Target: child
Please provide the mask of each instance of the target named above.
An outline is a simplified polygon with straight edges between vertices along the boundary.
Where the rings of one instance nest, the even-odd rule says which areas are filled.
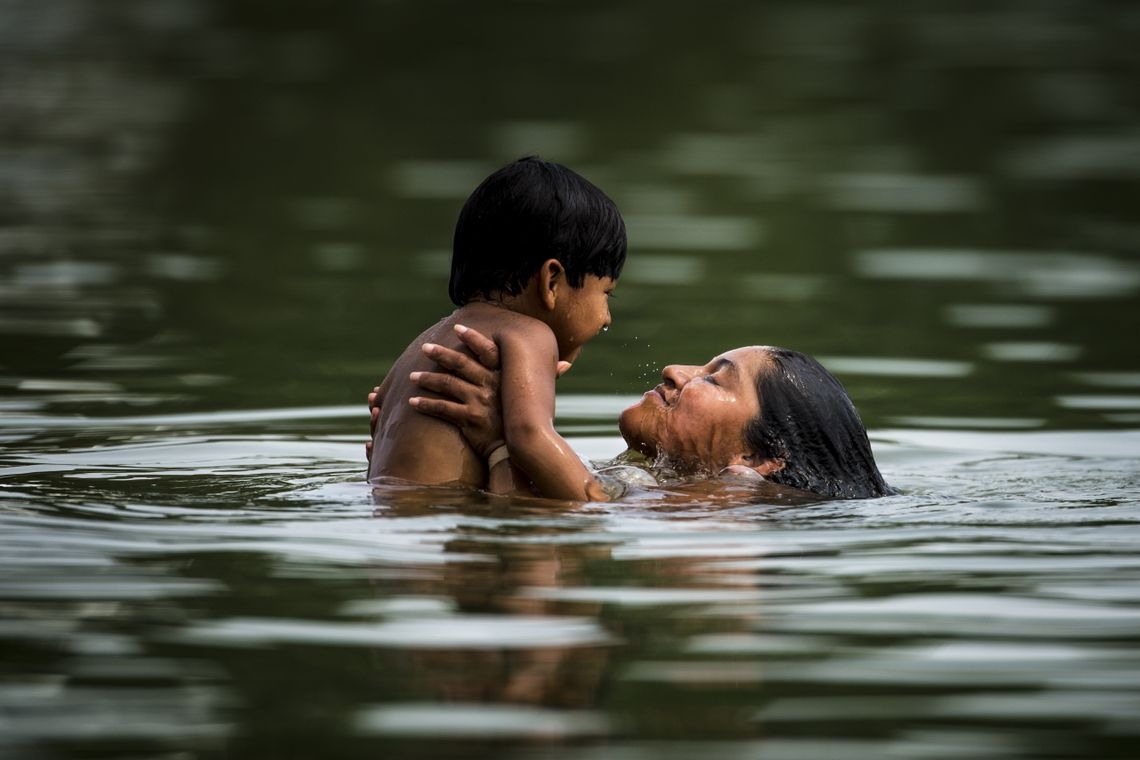
[[[380,387],[381,413],[373,443],[368,479],[388,476],[423,483],[459,483],[485,489],[494,473],[496,483],[504,482],[501,468],[515,467],[515,481],[528,482],[544,497],[584,501],[606,498],[598,483],[553,426],[555,386],[559,362],[575,362],[584,344],[610,325],[609,299],[624,264],[627,248],[624,222],[612,201],[587,180],[561,165],[528,156],[493,173],[470,195],[459,216],[454,234],[449,294],[458,309],[425,331],[405,349]],[[423,352],[424,344],[463,348],[454,330],[467,326],[495,339],[501,362],[500,400],[505,446],[477,453],[454,425],[419,412],[407,402],[424,392],[411,380],[410,373],[435,369]]]

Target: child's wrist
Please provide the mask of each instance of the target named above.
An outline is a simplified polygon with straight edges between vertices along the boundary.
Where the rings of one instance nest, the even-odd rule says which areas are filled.
[[[501,442],[492,447],[487,457],[488,472],[492,470],[501,462],[509,458],[509,451],[506,443]]]

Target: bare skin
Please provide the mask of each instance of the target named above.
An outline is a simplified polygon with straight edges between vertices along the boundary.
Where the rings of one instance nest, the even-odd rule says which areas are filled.
[[[761,475],[769,475],[783,467],[782,461],[755,456],[745,438],[745,431],[750,422],[760,415],[760,404],[756,391],[757,377],[770,371],[771,360],[766,347],[752,346],[740,348],[720,354],[704,365],[668,365],[662,373],[663,382],[645,394],[640,401],[622,412],[618,423],[623,437],[631,448],[651,457],[664,456],[680,471],[718,473],[729,467],[751,468]]]
[[[653,457],[664,455],[673,467],[683,472],[714,473],[743,477],[765,476],[782,468],[782,460],[756,457],[742,436],[745,426],[760,413],[755,391],[756,377],[770,368],[767,347],[747,347],[720,354],[704,366],[669,365],[664,371],[662,383],[621,414],[621,433],[631,448]],[[461,340],[479,360],[478,364],[466,354],[435,346],[431,353],[442,371],[419,373],[416,383],[448,398],[424,400],[421,411],[457,425],[470,440],[479,441],[498,437],[500,409],[487,399],[497,397],[498,377],[494,345],[474,329],[466,331]]]
[[[418,373],[413,382],[420,388],[438,395],[430,397],[414,396],[408,402],[420,412],[443,419],[459,428],[470,445],[477,451],[489,452],[503,443],[499,389],[499,350],[495,343],[481,334],[462,325],[456,325],[455,330],[458,339],[470,354],[433,344],[424,344],[421,352],[445,372]],[[370,438],[375,437],[383,403],[382,386],[375,386],[367,396],[370,418]],[[560,377],[573,366],[568,362],[559,362],[557,373]],[[372,458],[373,444],[370,440],[365,446],[368,461]]]
[[[421,413],[436,417],[456,427],[474,450],[489,453],[504,444],[499,390],[500,362],[498,345],[480,333],[461,325],[455,325],[455,334],[471,355],[435,344],[423,344],[422,353],[444,372],[416,372],[413,381],[419,388],[437,395],[411,397],[408,403]],[[506,459],[499,462],[488,474],[487,490],[498,495],[523,491],[527,483],[521,474],[516,482],[516,470]],[[375,386],[367,396],[370,418],[370,438],[375,438],[383,405],[382,386]],[[559,377],[571,368],[570,362],[559,361],[556,372]],[[371,464],[374,445],[371,440],[365,444],[366,457]]]
[[[462,346],[454,332],[454,326],[461,321],[479,325],[493,334],[497,329],[501,310],[482,304],[458,310],[431,327],[414,340],[401,355],[379,388],[378,395],[384,400],[374,432],[368,479],[387,476],[423,483],[459,483],[482,488],[486,477],[485,457],[490,451],[480,451],[468,444],[459,429],[436,418],[418,414],[406,402],[420,392],[412,377],[413,373],[433,370],[434,364],[424,350],[440,344],[454,349]]]
[[[623,439],[633,449],[667,464],[674,474],[699,476],[694,482],[681,487],[714,488],[712,495],[730,495],[734,484],[745,484],[749,495],[759,486],[769,489],[771,499],[815,499],[821,495],[857,498],[895,494],[882,480],[872,459],[865,431],[841,385],[810,357],[777,347],[749,346],[722,353],[703,365],[671,365],[663,370],[663,382],[621,413],[619,424]],[[424,399],[422,411],[453,423],[471,441],[494,440],[502,428],[500,408],[487,398],[497,400],[500,394],[484,391],[497,388],[496,355],[485,347],[494,345],[474,330],[465,331],[462,340],[477,357],[437,346],[433,351],[439,369],[417,375],[416,383],[447,398]],[[805,482],[804,467],[816,468],[819,489],[790,485],[785,474],[791,471],[792,482]],[[789,443],[805,446],[789,459],[758,453],[762,451],[788,451]],[[783,428],[790,422],[807,426],[807,439],[800,431]],[[856,458],[834,463],[829,457],[850,455]],[[826,435],[826,451],[812,442]],[[798,404],[794,421],[787,410],[790,404]],[[844,427],[836,432],[827,428],[836,423]],[[764,403],[775,405],[765,412]],[[864,468],[864,472],[843,469]]]
[[[502,441],[508,445],[515,484],[530,482],[535,492],[551,498],[585,501],[603,499],[604,492],[570,447],[554,429],[554,386],[560,362],[572,361],[580,352],[581,346],[609,324],[608,296],[614,285],[612,279],[589,276],[580,288],[571,287],[560,264],[551,258],[520,293],[486,302],[471,302],[428,329],[408,346],[376,392],[383,402],[376,422],[368,478],[393,477],[426,484],[457,483],[479,488],[487,488],[491,480],[484,463],[499,441],[467,438],[460,426],[435,418],[423,405],[437,398],[420,396],[416,383],[424,373],[437,369],[429,355],[434,347],[456,350],[464,345],[455,327],[465,325],[488,337],[498,346],[502,382],[497,390],[502,414]]]

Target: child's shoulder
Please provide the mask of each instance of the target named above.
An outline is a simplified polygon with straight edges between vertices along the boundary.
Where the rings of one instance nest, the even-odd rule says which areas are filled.
[[[454,313],[451,321],[455,324],[461,324],[477,329],[485,334],[493,337],[496,341],[520,339],[527,339],[537,341],[542,345],[546,340],[555,341],[555,336],[550,327],[539,319],[503,308],[480,304],[466,306]]]
[[[516,352],[521,350],[527,353],[557,353],[557,341],[553,330],[545,323],[532,317],[516,313],[512,313],[510,318],[504,321],[497,334],[497,341],[501,347],[512,347]]]
[[[538,355],[543,357],[547,354],[557,355],[557,339],[551,328],[542,321],[530,316],[502,308],[480,304],[474,308],[464,307],[455,313],[455,323],[474,328],[493,338],[503,352],[505,360],[522,355]]]

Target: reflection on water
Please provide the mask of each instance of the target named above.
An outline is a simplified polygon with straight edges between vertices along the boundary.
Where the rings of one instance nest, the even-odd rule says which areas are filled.
[[[1133,263],[1086,254],[1064,253],[1032,253],[991,251],[907,249],[865,251],[857,259],[858,270],[866,277],[911,280],[961,280],[983,283],[997,283],[1028,297],[1068,299],[1119,297],[1133,294],[1140,286],[1140,268]]]
[[[622,504],[566,508],[510,502],[442,488],[372,491],[360,481],[359,437],[302,431],[316,415],[200,416],[195,427],[218,432],[148,432],[148,425],[105,427],[101,444],[61,448],[48,436],[0,457],[0,544],[5,750],[111,748],[278,756],[287,741],[307,752],[338,745],[348,753],[475,756],[590,743],[600,757],[661,754],[804,756],[822,736],[846,757],[902,752],[943,757],[1002,756],[1130,756],[1140,701],[1140,594],[1137,433],[993,432],[897,429],[874,436],[882,470],[905,495],[869,501],[768,505],[747,500],[662,502],[650,495]],[[596,452],[621,447],[612,437],[583,447]]]
[[[900,358],[884,357],[880,358],[860,357],[821,357],[821,362],[831,371],[840,375],[879,375],[909,377],[960,377],[970,374],[974,368],[970,363],[912,358]]]
[[[1049,342],[1002,342],[981,345],[982,353],[995,361],[1012,362],[1072,362],[1079,358],[1082,352],[1081,347],[1075,345]]]
[[[1135,371],[1136,352],[1120,351],[1113,331],[1134,327],[1140,280],[1135,255],[1140,236],[1131,205],[1136,183],[1135,12],[1107,2],[1033,5],[1013,1],[971,10],[938,1],[918,9],[723,3],[694,17],[674,7],[643,16],[632,6],[600,12],[539,7],[485,11],[445,4],[455,27],[488,30],[457,45],[428,10],[379,5],[334,11],[301,1],[268,21],[243,1],[171,0],[102,11],[64,0],[14,1],[1,45],[9,127],[0,133],[0,167],[10,204],[0,227],[0,332],[12,346],[0,389],[26,378],[116,383],[125,390],[85,398],[59,393],[35,401],[88,406],[99,415],[128,404],[203,410],[271,405],[348,404],[375,382],[410,338],[446,310],[446,252],[459,203],[491,168],[533,151],[571,163],[612,195],[628,216],[632,255],[611,329],[564,381],[569,392],[634,393],[665,363],[698,361],[735,344],[785,345],[826,356],[972,364],[960,386],[977,418],[1015,414],[1069,427],[1118,426],[1116,417],[1057,413],[1049,399],[1080,391],[1074,375],[1040,367],[1065,364],[1092,372]],[[900,417],[949,417],[962,413],[939,373],[869,372],[843,373],[870,424]],[[550,32],[544,44],[506,32],[520,24]]]
[[[887,174],[849,174],[835,176],[824,180],[827,191],[827,204],[833,208],[851,211],[896,213],[928,213],[977,211],[987,206],[978,182],[969,178]]]
[[[365,709],[356,718],[356,729],[362,733],[425,739],[466,740],[476,739],[555,740],[604,735],[611,732],[603,715],[594,712],[541,709],[523,705],[449,704],[428,703],[389,706]]]
[[[629,237],[648,250],[666,250],[670,249],[716,251],[720,250],[753,251],[761,245],[763,237],[763,228],[756,220],[745,218],[699,216],[672,213],[666,215],[624,214]]]
[[[341,646],[350,645],[421,650],[448,649],[472,650],[479,649],[503,650],[545,648],[562,649],[577,646],[596,646],[607,642],[608,636],[590,620],[563,617],[549,618],[514,616],[505,618],[473,615],[432,617],[422,622],[405,613],[400,620],[377,624],[318,623],[265,619],[249,620],[237,619],[190,629],[185,635],[192,642],[227,644],[241,646],[304,643],[325,646]]]
[[[1085,2],[765,3],[571,5],[344,3],[187,0],[107,3],[0,1],[0,722],[0,755],[18,757],[391,757],[632,758],[1137,757],[1139,744],[1140,354],[1133,347],[1140,291],[1137,9],[1105,0]],[[607,191],[628,216],[632,255],[614,306],[615,323],[560,383],[559,424],[586,457],[617,455],[616,415],[675,362],[700,362],[734,345],[781,344],[818,355],[845,383],[870,427],[883,472],[903,495],[865,502],[770,503],[742,485],[637,492],[624,504],[575,507],[498,499],[447,488],[370,490],[362,483],[363,397],[412,336],[445,312],[450,234],[460,202],[490,169],[527,152],[568,163]]]
[[[1054,313],[1050,308],[1038,305],[1000,304],[955,304],[946,308],[947,320],[954,326],[980,328],[1033,328],[1046,327],[1055,320]]]

